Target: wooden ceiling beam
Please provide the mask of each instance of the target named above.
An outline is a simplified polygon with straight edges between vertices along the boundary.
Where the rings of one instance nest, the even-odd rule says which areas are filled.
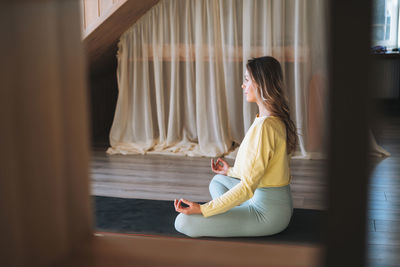
[[[142,16],[160,0],[124,0],[119,2],[103,16],[99,16],[96,21],[83,31],[83,41],[86,51],[87,59],[89,66],[89,70],[91,74],[98,74],[115,68],[116,64],[116,60],[117,46],[120,36]]]

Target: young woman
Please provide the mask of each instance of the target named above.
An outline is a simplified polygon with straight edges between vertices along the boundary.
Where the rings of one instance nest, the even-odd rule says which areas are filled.
[[[175,230],[192,237],[210,236],[219,237],[246,236],[260,236],[276,234],[284,230],[289,223],[293,211],[291,194],[289,185],[291,177],[289,167],[290,154],[295,150],[297,143],[296,127],[290,117],[288,105],[283,89],[283,77],[280,63],[272,57],[262,57],[249,60],[246,66],[247,68],[242,86],[247,102],[256,102],[260,111],[245,136],[239,148],[235,162],[234,167],[230,167],[228,163],[220,158],[215,162],[211,160],[212,172],[217,173],[210,183],[209,189],[213,200],[202,205],[183,199],[173,201],[176,211],[180,212],[175,221]],[[186,203],[189,207],[183,207],[182,203]]]

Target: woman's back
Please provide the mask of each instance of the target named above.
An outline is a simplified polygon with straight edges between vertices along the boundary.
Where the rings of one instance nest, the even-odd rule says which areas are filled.
[[[250,179],[256,183],[255,188],[264,187],[277,187],[286,185],[290,183],[289,155],[287,154],[286,139],[286,131],[284,123],[278,117],[272,116],[266,117],[257,117],[246,134],[239,149],[235,162],[234,167],[230,168],[227,175],[241,179],[245,178]],[[261,177],[254,177],[257,173]]]

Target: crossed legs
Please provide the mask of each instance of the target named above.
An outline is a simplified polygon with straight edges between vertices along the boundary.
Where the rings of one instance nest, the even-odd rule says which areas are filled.
[[[212,216],[206,218],[199,214],[186,215],[181,213],[177,217],[175,221],[175,226],[176,230],[186,235],[193,237],[209,236],[218,237],[247,236],[253,236],[270,235],[283,230],[281,225],[276,223],[274,218],[269,218],[265,214],[264,210],[260,211],[257,207],[257,205],[253,205],[253,200],[251,199],[237,206],[224,213]],[[221,175],[215,175],[211,182],[209,187],[210,193],[213,199],[219,197],[240,182],[240,180],[232,177]],[[258,194],[264,194],[261,192],[255,192]],[[288,225],[286,224],[284,228]]]

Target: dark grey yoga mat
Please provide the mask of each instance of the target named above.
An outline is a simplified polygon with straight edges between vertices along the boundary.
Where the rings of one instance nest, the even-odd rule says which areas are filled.
[[[129,199],[109,197],[93,196],[92,198],[95,210],[96,226],[96,231],[107,232],[137,234],[160,235],[164,236],[185,237],[174,229],[174,221],[177,214],[174,209],[172,201],[149,200],[139,199]],[[287,229],[280,233],[273,236],[229,238],[202,238],[205,239],[238,241],[264,243],[276,242],[283,243],[293,243],[316,244],[320,242],[320,225],[324,211],[304,209],[295,209],[290,223]]]

